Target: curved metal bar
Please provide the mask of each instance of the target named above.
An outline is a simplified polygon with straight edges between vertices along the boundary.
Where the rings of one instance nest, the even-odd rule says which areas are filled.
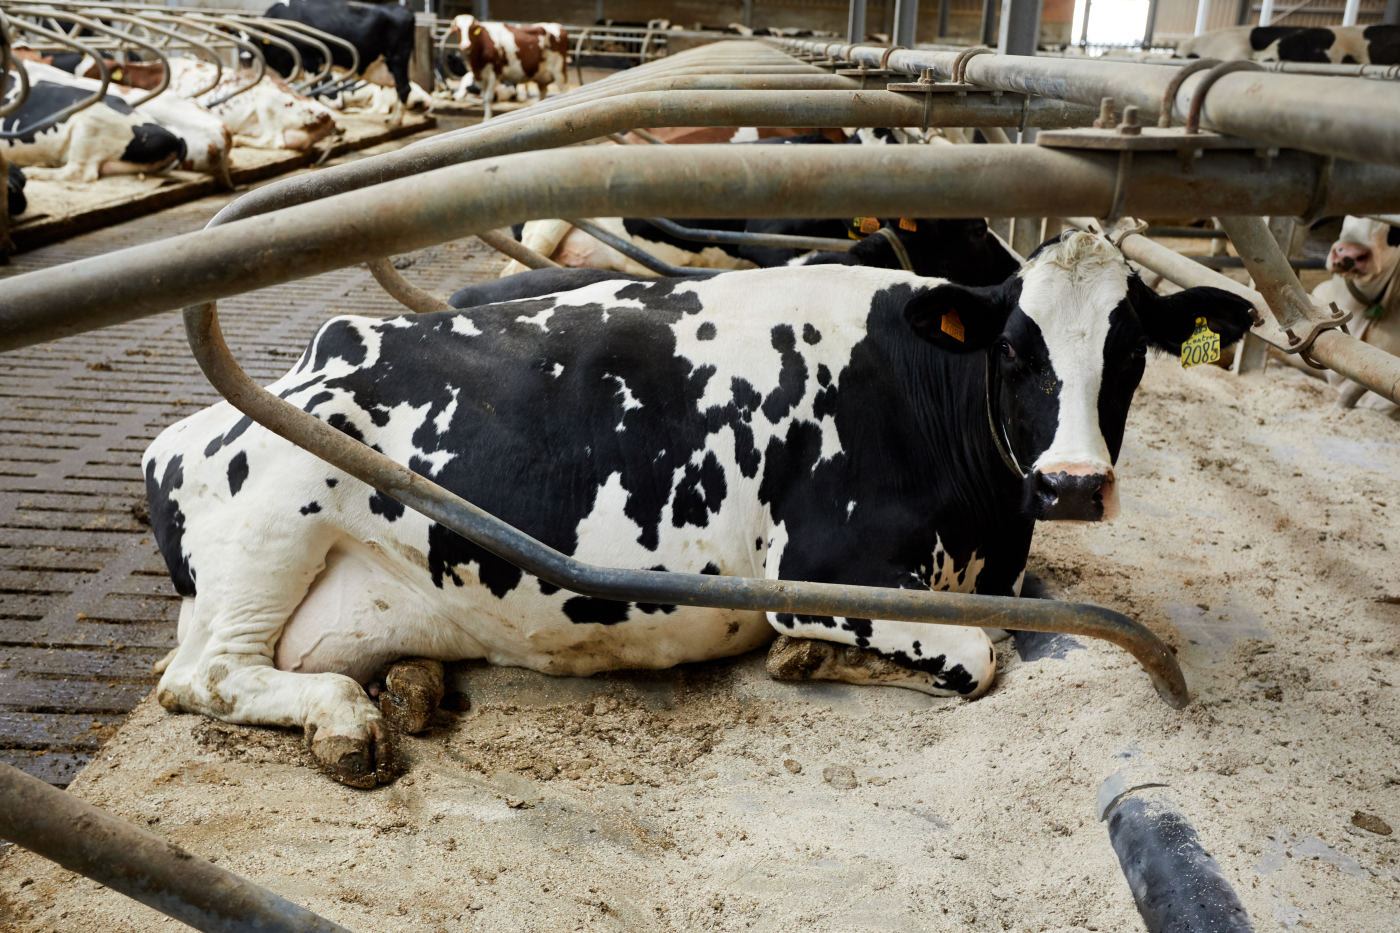
[[[177,31],[157,25],[147,16],[138,16],[104,9],[104,8],[81,7],[88,16],[97,15],[100,19],[131,23],[149,31],[163,35],[182,44],[215,66],[215,81],[207,87],[189,96],[197,97],[216,86],[222,75],[223,63],[222,59],[212,46],[196,40]]]
[[[0,797],[6,804],[0,811],[0,836],[199,930],[227,933],[237,930],[274,930],[286,933],[345,933],[349,931],[148,831],[128,823],[80,799],[6,764],[0,764]]]
[[[1257,64],[1250,61],[1227,61],[1216,64],[1207,71],[1198,82],[1194,90],[1188,107],[1185,128],[1186,134],[1195,134],[1199,132],[1200,115],[1208,93],[1219,79],[1228,74],[1243,71],[1259,71],[1263,69]]]
[[[319,84],[310,81],[311,86],[307,93],[314,94],[334,93],[352,82],[360,71],[359,51],[354,44],[341,37],[295,20],[285,20],[277,19],[277,23],[301,32],[328,46],[332,44],[338,45],[348,51],[350,62],[348,78],[327,80]],[[327,59],[328,65],[325,74],[333,74],[334,60],[327,47]],[[321,78],[322,74],[318,73],[317,78]]]
[[[374,278],[389,295],[414,313],[424,313],[453,310],[446,300],[411,284],[397,271],[388,257],[367,260],[366,264]]]
[[[163,22],[168,22],[211,35],[229,43],[249,53],[254,65],[252,80],[212,101],[200,101],[201,105],[210,109],[250,90],[260,82],[266,73],[266,61],[261,49],[252,43],[206,22],[201,22],[147,10],[145,15]],[[188,95],[196,100],[204,94],[213,90],[219,84],[217,79],[214,84],[196,94]]]
[[[8,90],[9,74],[13,66],[18,84],[16,96],[10,102],[0,105],[0,119],[20,109],[27,100],[30,90],[29,76],[21,61],[13,56],[9,39],[10,27],[4,13],[0,10],[0,75],[3,75],[3,84],[0,84],[0,99],[3,99],[4,91]]]
[[[30,15],[42,10],[42,15],[55,20],[67,20],[85,28],[117,38],[141,48],[156,56],[162,64],[163,72],[161,82],[156,88],[149,91],[137,101],[126,101],[133,109],[142,106],[168,89],[172,74],[170,62],[164,51],[123,31],[104,25],[84,16],[72,12],[28,6],[15,5],[10,8],[12,12]]]
[[[198,363],[214,385],[234,407],[255,421],[503,559],[553,585],[595,598],[758,611],[801,613],[1075,634],[1106,640],[1128,651],[1147,671],[1160,697],[1175,709],[1188,705],[1191,699],[1182,672],[1170,650],[1145,627],[1123,615],[1098,606],[994,596],[601,567],[577,561],[544,544],[258,386],[234,361],[222,336],[215,307],[210,303],[185,309],[186,332]]]
[[[110,84],[110,72],[99,54],[85,45],[68,37],[66,33],[46,28],[21,18],[11,17],[11,21],[17,29],[46,37],[72,48],[93,59],[99,71],[99,88],[89,96],[42,118],[26,127],[8,131],[0,131],[0,139],[16,138],[31,134],[63,121],[74,114],[97,104],[102,101]]]
[[[532,269],[551,268],[561,268],[560,264],[521,243],[502,230],[489,230],[476,234],[477,238],[490,247]]]
[[[1158,126],[1164,128],[1170,127],[1172,122],[1172,111],[1175,104],[1176,96],[1182,83],[1190,75],[1213,67],[1219,63],[1219,59],[1205,58],[1196,60],[1179,69],[1175,74],[1163,93],[1159,108]]]
[[[665,218],[645,218],[646,221],[666,233],[681,239],[704,243],[765,246],[769,247],[816,250],[849,251],[856,241],[847,239],[794,235],[755,233],[744,231],[723,231],[686,226]]]
[[[591,220],[578,218],[566,220],[567,222],[637,263],[652,271],[664,276],[683,277],[711,274],[717,270],[675,266],[654,256],[635,244],[610,232]]]
[[[279,38],[288,47],[296,50],[294,69],[303,73],[302,80],[286,79],[293,89],[302,92],[330,73],[334,61],[329,46],[317,38],[308,34],[292,35],[299,32],[291,25],[291,21],[272,18],[254,18],[226,13],[225,18],[254,33],[261,32],[271,37]],[[323,67],[314,74],[305,73],[304,60],[295,42],[304,42],[314,48],[322,57]]]
[[[280,47],[292,56],[292,66],[290,75],[282,76],[289,84],[296,81],[303,71],[302,59],[299,51],[292,43],[265,29],[248,25],[234,17],[215,17],[186,11],[185,16],[205,23],[224,24],[231,28],[239,29],[252,38],[261,40]],[[265,58],[259,49],[259,56],[265,64]],[[250,42],[249,47],[256,47]]]

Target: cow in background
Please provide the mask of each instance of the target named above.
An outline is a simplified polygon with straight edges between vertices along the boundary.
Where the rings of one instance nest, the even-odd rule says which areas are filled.
[[[266,74],[252,88],[213,106],[210,110],[225,123],[238,145],[253,148],[307,150],[318,140],[337,130],[331,110],[318,102],[296,92],[276,75]],[[182,95],[207,86],[214,76],[214,65],[182,58],[172,58],[172,89]],[[224,69],[217,85],[206,93],[206,99],[216,100],[234,88],[247,83],[252,75],[245,69]]]
[[[471,76],[464,76],[454,97],[463,100],[472,81],[480,88],[484,101],[484,119],[490,119],[496,86],[499,81],[520,85],[531,81],[536,84],[542,99],[546,96],[549,86],[557,83],[560,91],[567,90],[567,34],[557,23],[541,23],[525,26],[479,21],[472,15],[459,15],[453,19],[447,35],[457,33],[461,52]]]
[[[299,22],[344,39],[355,47],[358,57],[358,74],[371,83],[395,87],[398,106],[389,113],[389,122],[395,126],[401,121],[412,91],[408,67],[413,55],[415,19],[412,11],[395,3],[371,4],[331,0],[288,0],[274,4],[264,13],[265,17]],[[265,44],[263,50],[269,64],[285,76],[291,71],[291,57],[275,45]],[[294,42],[307,68],[318,71],[323,64],[319,51],[312,46]],[[337,44],[329,43],[334,66],[348,70],[352,64],[349,53]]]
[[[109,93],[104,99],[51,126],[0,142],[9,162],[25,167],[30,178],[59,181],[96,181],[99,177],[120,174],[154,173],[170,169],[187,155],[183,141],[155,121],[137,113],[122,99]],[[2,127],[11,133],[91,96],[91,91],[72,86],[73,76],[54,70],[63,80],[32,79],[29,96],[17,111],[4,116]],[[8,104],[18,93],[18,82],[11,82],[3,98]]]
[[[1352,315],[1347,325],[1352,335],[1393,355],[1400,356],[1400,283],[1400,227],[1378,220],[1349,216],[1344,219],[1340,235],[1329,251],[1326,267],[1334,276],[1313,289],[1312,299],[1324,306],[1332,303]],[[1339,404],[1346,408],[1358,404],[1400,416],[1400,409],[1387,399],[1365,392],[1361,386],[1330,370],[1327,380],[1340,388]]]
[[[1240,26],[1217,30],[1187,39],[1177,46],[1177,56],[1191,58],[1215,58],[1223,60],[1238,60],[1390,65],[1400,63],[1400,26],[1390,25],[1305,27],[1297,26]]]

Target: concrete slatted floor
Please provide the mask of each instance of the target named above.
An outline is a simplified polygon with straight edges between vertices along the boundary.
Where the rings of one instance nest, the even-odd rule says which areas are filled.
[[[156,683],[150,666],[174,645],[179,605],[146,523],[140,453],[160,429],[218,399],[190,356],[179,314],[170,313],[0,355],[0,759],[54,784],[64,785],[96,752],[122,718]],[[290,367],[317,326],[337,313],[394,314],[401,310],[359,266],[224,301],[220,318],[234,354],[255,379],[269,383]],[[12,258],[0,277],[51,266],[198,229],[231,198],[225,195],[205,199]],[[404,274],[414,283],[443,295],[467,283],[494,276],[503,259],[473,239],[418,252]],[[393,149],[399,142],[352,157]]]

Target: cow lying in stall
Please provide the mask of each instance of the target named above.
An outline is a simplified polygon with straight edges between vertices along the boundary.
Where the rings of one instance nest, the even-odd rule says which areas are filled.
[[[484,119],[491,119],[497,81],[519,86],[532,82],[538,87],[541,100],[545,97],[551,84],[557,84],[560,91],[568,90],[567,68],[567,34],[558,23],[537,23],[524,27],[495,22],[478,21],[473,15],[459,15],[453,19],[447,35],[457,33],[461,55],[467,66],[470,76],[464,76],[455,95],[456,100],[463,100],[472,81],[480,88],[484,102]]]
[[[173,133],[133,109],[121,98],[109,93],[100,101],[45,129],[3,140],[5,157],[12,163],[26,168],[30,179],[90,182],[107,175],[153,173],[168,170],[186,156],[184,143]],[[72,86],[73,76],[57,72],[63,79],[32,77],[29,97],[19,109],[5,116],[2,125],[5,132],[15,132],[92,95],[90,91]],[[3,98],[9,103],[18,94],[18,83],[10,82]]]
[[[176,168],[215,175],[229,188],[233,187],[228,160],[232,147],[232,135],[221,119],[194,101],[168,90],[138,107],[139,114],[154,120],[182,140],[184,153]],[[39,78],[90,92],[101,86],[96,79],[75,76],[65,71],[36,62],[28,62],[26,66],[32,78]],[[129,103],[140,101],[147,91],[114,83],[122,78],[138,73],[144,81],[150,74],[116,62],[109,65],[113,83],[109,83],[107,92]]]
[[[294,21],[342,38],[355,47],[358,59],[358,70],[354,73],[371,84],[394,88],[396,96],[389,100],[388,123],[398,126],[413,94],[408,68],[413,55],[415,19],[411,10],[396,4],[349,3],[344,0],[289,0],[275,4],[264,13],[266,18]],[[278,46],[263,42],[263,50],[268,64],[284,76],[291,74],[292,58]],[[297,47],[305,68],[318,72],[324,64],[320,51],[315,47],[286,36]],[[351,59],[348,50],[330,42],[333,63],[344,74],[350,74]]]
[[[996,287],[970,289],[897,271],[835,267],[755,270],[688,279],[607,282],[514,304],[390,319],[339,317],[322,326],[298,364],[270,390],[564,553],[595,565],[1008,595],[1018,593],[1036,520],[1111,518],[1118,504],[1113,467],[1148,346],[1176,353],[1201,316],[1230,344],[1250,325],[1250,305],[1225,291],[1200,287],[1162,298],[1146,287],[1107,240],[1076,231],[1043,246],[1017,274]],[[573,595],[534,578],[275,436],[222,402],[165,429],[144,454],[153,532],[183,601],[179,637],[157,689],[162,706],[238,722],[304,727],[316,759],[339,781],[365,788],[393,777],[390,727],[359,685],[399,658],[483,659],[567,676],[624,668],[657,668],[746,652],[781,634],[768,663],[778,675],[900,685],[935,694],[975,697],[990,687],[996,655],[985,632],[971,628],[616,602]]]
[[[1324,307],[1331,303],[1351,314],[1348,327],[1352,335],[1393,355],[1400,355],[1400,295],[1396,280],[1400,275],[1400,227],[1372,219],[1349,216],[1344,219],[1340,235],[1329,251],[1327,268],[1334,276],[1313,289],[1312,297]],[[1346,408],[1357,404],[1398,415],[1400,410],[1393,402],[1371,393],[1337,373],[1328,371],[1328,381],[1340,388],[1339,404]]]
[[[1400,26],[1390,25],[1313,27],[1289,26],[1241,26],[1215,30],[1188,39],[1179,44],[1176,54],[1181,57],[1238,60],[1390,65],[1400,63]]]
[[[332,112],[322,104],[291,89],[284,81],[272,74],[265,75],[250,89],[209,108],[228,128],[238,145],[254,148],[306,150],[319,140],[335,131],[336,125]],[[206,62],[172,57],[171,89],[178,94],[188,97],[207,86],[214,77],[214,67]],[[205,100],[216,101],[231,91],[246,84],[253,75],[246,69],[224,69],[217,85],[203,95]]]

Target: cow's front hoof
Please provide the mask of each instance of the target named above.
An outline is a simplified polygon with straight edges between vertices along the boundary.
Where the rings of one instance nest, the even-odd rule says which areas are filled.
[[[390,730],[385,722],[377,720],[366,724],[364,736],[353,736],[308,728],[308,738],[312,753],[322,768],[338,782],[358,788],[366,789],[391,782],[396,775]]]
[[[772,679],[786,681],[798,681],[818,679],[823,668],[829,665],[838,648],[835,644],[804,638],[794,638],[780,634],[770,647],[766,662],[766,670]]]
[[[395,730],[408,734],[415,734],[424,730],[444,695],[444,674],[442,664],[434,660],[417,658],[400,660],[389,667],[384,678],[385,688],[378,698],[380,710],[385,719]]]

